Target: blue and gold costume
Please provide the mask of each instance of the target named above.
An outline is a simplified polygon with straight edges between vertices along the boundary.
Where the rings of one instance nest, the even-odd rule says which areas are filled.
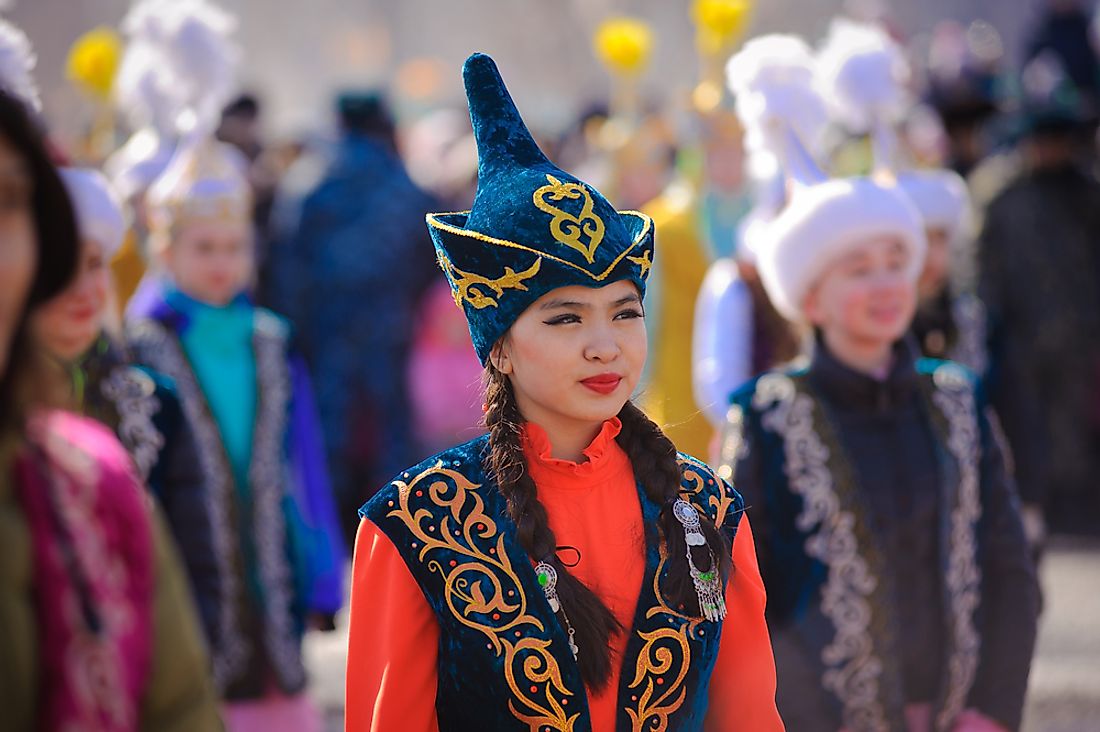
[[[639,585],[622,590],[638,601],[615,641],[625,650],[611,657],[619,683],[606,691],[586,688],[567,627],[554,609],[508,512],[505,498],[487,468],[488,436],[446,451],[400,474],[360,510],[364,519],[357,545],[348,681],[348,729],[518,730],[699,730],[715,705],[709,691],[722,657],[727,659],[723,692],[729,689],[736,640],[719,653],[730,624],[687,614],[669,602],[669,562],[683,562],[683,557],[669,557],[656,520],[664,507],[649,498],[617,442],[610,448],[628,462],[616,489],[637,489],[638,533],[625,553],[637,552]],[[478,191],[471,212],[428,215],[428,225],[457,305],[464,309],[477,355],[486,364],[493,347],[526,309],[546,293],[565,286],[601,287],[624,279],[634,284],[642,296],[653,259],[654,234],[651,219],[642,213],[616,210],[598,191],[552,164],[535,145],[490,58],[477,53],[466,61],[463,73],[480,158]],[[680,496],[731,543],[744,535],[745,580],[756,576],[749,531],[740,527],[744,507],[738,494],[701,462],[680,453]],[[771,687],[757,702],[769,730],[779,728]],[[386,678],[408,671],[417,696],[403,699]],[[757,583],[749,610],[758,621],[746,623],[763,633],[763,591]],[[749,653],[772,669],[766,640]],[[374,607],[379,592],[385,592],[393,608]],[[393,634],[410,636],[404,645],[386,646]],[[398,721],[391,712],[420,704]],[[424,664],[409,664],[408,655],[428,658]],[[404,620],[413,614],[419,619],[410,631]],[[596,481],[592,490],[609,489],[612,483]],[[572,521],[599,524],[598,515]],[[536,480],[540,492],[553,488]]]
[[[583,684],[565,633],[543,594],[528,556],[516,540],[516,526],[506,515],[504,499],[482,465],[488,439],[482,437],[430,459],[403,473],[365,506],[361,515],[378,526],[398,549],[434,612],[441,628],[436,706],[441,730],[591,730]],[[708,703],[708,686],[721,639],[722,624],[683,614],[669,605],[663,593],[668,558],[655,526],[661,507],[649,500],[640,484],[638,494],[647,528],[645,539],[646,571],[623,668],[616,730],[701,730]],[[732,544],[743,507],[740,497],[702,463],[681,454],[682,497],[723,531]]]

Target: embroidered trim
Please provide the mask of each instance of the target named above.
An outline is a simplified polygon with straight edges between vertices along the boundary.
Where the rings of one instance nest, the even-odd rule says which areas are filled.
[[[708,629],[716,629],[721,625],[709,622],[700,617],[689,616],[671,607],[661,592],[660,583],[668,557],[663,542],[660,547],[660,559],[652,580],[652,587],[656,603],[644,615],[647,620],[659,615],[667,615],[672,625],[647,632],[637,631],[644,644],[636,660],[633,677],[628,687],[636,706],[626,709],[635,732],[667,732],[671,715],[680,709],[687,696],[687,690],[684,686],[691,663],[691,641],[703,642]],[[707,466],[681,453],[679,460],[682,475],[681,496],[721,528],[726,520],[733,496]],[[678,668],[671,679],[668,673]],[[703,491],[709,487],[713,490],[708,494]]]
[[[429,571],[438,574],[443,579],[443,592],[448,609],[459,623],[482,633],[497,656],[502,657],[505,677],[512,694],[507,706],[514,717],[533,729],[571,730],[581,713],[566,714],[567,699],[579,693],[566,688],[557,660],[550,649],[551,640],[533,635],[548,631],[542,622],[528,611],[528,598],[523,585],[507,554],[504,536],[493,519],[486,512],[480,484],[474,484],[462,474],[439,463],[419,474],[394,483],[398,490],[396,506],[392,500],[387,516],[400,520],[413,537],[412,547]],[[410,495],[447,509],[435,526],[433,512],[410,506]],[[439,551],[453,552],[468,561],[444,563],[430,554]]]
[[[644,281],[647,277],[652,267],[651,251],[646,249],[641,256],[634,257],[634,256],[627,257],[628,260],[638,265],[640,270],[639,275]]]
[[[212,540],[219,577],[220,593],[217,620],[219,638],[212,639],[211,648],[214,681],[218,689],[224,689],[227,683],[243,671],[250,652],[249,644],[240,631],[237,609],[242,590],[230,559],[235,549],[226,508],[232,500],[229,474],[217,460],[223,449],[217,428],[213,421],[203,410],[204,396],[188,363],[179,340],[157,321],[145,320],[132,325],[132,342],[140,349],[141,357],[156,370],[174,380],[184,412],[194,431],[204,482],[208,493],[207,508],[210,520]]]
[[[155,393],[156,384],[151,377],[133,366],[126,365],[114,368],[100,386],[101,392],[105,398],[114,404],[119,417],[118,436],[129,452],[143,482],[147,482],[165,444],[165,438],[153,423],[153,418],[161,409],[161,404]]]
[[[291,398],[290,372],[287,358],[286,329],[279,317],[258,308],[254,315],[254,344],[257,382],[260,400],[255,423],[254,445],[249,473],[254,501],[254,537],[256,544],[258,568],[264,587],[265,640],[274,670],[287,688],[296,688],[306,680],[292,614],[294,596],[292,571],[287,554],[288,533],[283,508],[284,500],[288,500],[286,477],[291,472],[286,468],[283,447]]]
[[[591,194],[583,184],[572,182],[562,182],[553,176],[547,174],[548,184],[537,189],[533,195],[533,202],[536,208],[551,215],[550,232],[556,241],[581,253],[589,264],[594,264],[594,253],[604,238],[605,225],[602,219],[594,213],[594,201]],[[579,216],[575,216],[554,206],[550,201],[575,200],[583,200],[582,209]],[[587,245],[581,241],[582,234],[588,237]]]
[[[981,570],[976,560],[977,544],[974,529],[981,516],[979,459],[980,445],[978,418],[970,381],[962,368],[954,364],[944,364],[933,373],[935,388],[933,400],[949,424],[948,448],[957,462],[960,473],[957,501],[951,515],[950,544],[946,583],[950,598],[954,649],[948,664],[949,679],[946,698],[937,718],[936,729],[946,732],[963,709],[973,683],[978,663],[981,639],[974,625],[974,613],[980,601]]]
[[[952,313],[956,325],[957,339],[950,356],[951,360],[966,366],[978,375],[985,374],[988,369],[987,332],[987,311],[981,300],[971,295],[964,295],[956,298],[953,304]]]
[[[47,463],[44,478],[54,493],[52,503],[72,542],[73,560],[81,565],[83,574],[98,578],[93,598],[102,626],[97,635],[81,629],[83,624],[77,592],[72,584],[67,585],[62,596],[54,599],[66,606],[67,621],[76,631],[71,650],[60,673],[71,676],[71,686],[85,708],[99,711],[103,717],[93,720],[104,725],[103,730],[128,730],[137,726],[137,705],[128,702],[129,695],[119,645],[122,636],[132,631],[135,620],[124,582],[128,575],[120,557],[111,553],[100,521],[96,519],[98,491],[97,487],[102,477],[99,464],[93,455],[58,431],[46,427],[42,434],[33,434]],[[53,541],[46,549],[55,565],[66,566],[59,544]]]
[[[476,309],[483,309],[487,307],[497,307],[506,290],[511,289],[526,291],[529,289],[522,283],[532,278],[539,272],[542,261],[541,257],[536,259],[533,265],[527,269],[518,273],[511,267],[505,267],[502,277],[492,279],[460,270],[440,251],[438,258],[439,265],[447,277],[451,285],[455,302],[460,308],[464,300]]]
[[[877,655],[870,629],[872,618],[870,598],[878,583],[860,549],[854,529],[856,521],[851,511],[842,510],[828,465],[829,449],[814,428],[814,399],[807,394],[799,394],[792,379],[785,374],[767,374],[758,381],[752,406],[763,413],[763,425],[783,438],[789,488],[802,498],[802,509],[795,521],[798,529],[808,534],[805,545],[807,555],[823,563],[829,570],[822,592],[821,611],[834,624],[835,636],[821,652],[825,670],[822,679],[823,687],[835,694],[842,704],[845,725],[854,730],[888,732],[889,724],[879,696],[880,682],[884,667]]]
[[[621,215],[635,216],[643,221],[643,228],[628,247],[616,257],[606,270],[599,274],[594,274],[583,267],[567,260],[519,243],[493,237],[471,230],[445,223],[439,219],[444,216],[467,215],[469,211],[429,214],[426,217],[427,224],[431,227],[456,235],[475,239],[487,243],[528,252],[580,271],[596,281],[604,281],[627,255],[644,241],[652,226],[652,220],[648,215],[635,211],[626,210],[617,212]]]

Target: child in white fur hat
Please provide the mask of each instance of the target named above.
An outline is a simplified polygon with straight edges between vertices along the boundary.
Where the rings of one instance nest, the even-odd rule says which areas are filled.
[[[813,354],[807,367],[767,373],[734,394],[724,437],[721,473],[744,494],[755,529],[777,666],[779,708],[788,728],[811,732],[894,730],[960,732],[1018,729],[1035,637],[1038,595],[1015,495],[969,371],[953,363],[924,360],[907,334],[917,305],[917,284],[927,252],[924,223],[912,202],[892,181],[865,177],[826,180],[791,133],[783,160],[789,179],[788,204],[762,233],[756,256],[763,283],[780,313],[814,330]]]

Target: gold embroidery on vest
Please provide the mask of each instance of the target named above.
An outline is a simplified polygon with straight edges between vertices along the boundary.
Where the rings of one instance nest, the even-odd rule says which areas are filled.
[[[536,275],[541,267],[541,258],[536,259],[533,266],[517,274],[511,267],[505,267],[505,272],[503,276],[493,279],[460,270],[444,255],[440,254],[439,263],[453,285],[453,296],[457,305],[461,307],[463,301],[469,302],[475,309],[498,306],[499,300],[507,289],[527,291],[527,287],[523,283]]]
[[[556,241],[581,253],[589,264],[594,263],[594,253],[602,241],[605,230],[604,222],[594,212],[594,201],[591,194],[585,186],[579,183],[569,182],[563,183],[551,175],[547,175],[548,185],[538,188],[533,195],[533,203],[539,209],[551,215],[550,231]],[[578,199],[583,201],[581,212],[576,216],[554,206],[552,202]],[[587,238],[587,243],[582,240],[582,236]]]
[[[691,661],[690,639],[702,640],[702,618],[689,616],[671,607],[661,593],[660,582],[667,560],[666,546],[662,543],[659,562],[653,577],[653,589],[657,604],[646,612],[647,620],[662,613],[676,620],[675,625],[649,632],[638,632],[644,643],[638,656],[629,688],[632,692],[636,706],[627,710],[635,732],[668,732],[669,718],[682,706],[687,694],[684,684]],[[683,476],[690,482],[690,487],[683,489],[680,496],[700,509],[702,493],[709,480],[711,485],[719,485],[711,472],[704,467],[682,458],[680,464]],[[720,528],[733,498],[720,487],[716,492],[722,496],[711,495],[707,500],[708,507],[719,517],[715,522]],[[679,668],[674,678],[669,678],[668,673],[675,668]],[[710,514],[704,506],[703,511]]]
[[[506,552],[504,536],[486,510],[479,484],[474,484],[457,470],[448,469],[442,461],[407,481],[394,481],[398,490],[397,505],[386,516],[399,519],[413,536],[420,562],[443,579],[446,605],[458,622],[485,635],[489,646],[498,657],[503,656],[505,677],[513,696],[508,703],[510,712],[534,732],[547,728],[562,732],[571,732],[581,713],[566,714],[565,706],[574,693],[565,686],[557,661],[549,650],[550,640],[532,637],[524,628],[545,631],[544,623],[528,612],[528,598]],[[447,566],[428,556],[435,550],[448,550],[469,560]],[[446,509],[441,518],[425,508],[409,508],[410,494]],[[491,593],[486,597],[482,584],[487,580]]]

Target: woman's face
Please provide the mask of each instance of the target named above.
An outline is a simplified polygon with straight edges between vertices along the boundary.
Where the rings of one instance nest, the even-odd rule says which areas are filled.
[[[804,304],[805,312],[811,323],[828,333],[840,336],[836,341],[858,344],[862,347],[875,347],[892,344],[903,336],[909,327],[916,307],[916,288],[907,272],[911,254],[898,239],[881,237],[866,240],[855,246],[844,256],[831,264],[809,293]]]
[[[195,222],[186,226],[165,250],[165,263],[178,288],[189,296],[212,305],[221,306],[227,304],[247,287],[252,273],[253,259],[251,233],[246,225],[215,222]]]
[[[75,278],[61,294],[37,308],[32,317],[32,327],[36,340],[44,346],[48,352],[63,360],[74,360],[86,352],[93,344],[101,331],[109,300],[110,282],[110,273],[104,249],[97,241],[86,239],[82,241],[79,265]]]
[[[9,349],[19,323],[37,263],[37,249],[31,202],[33,183],[23,160],[5,139],[0,138],[0,374],[6,370],[10,353]]]
[[[598,289],[581,286],[562,287],[547,293],[528,308],[517,320],[492,357],[496,366],[511,379],[519,408],[525,419],[535,422],[552,434],[558,428],[591,427],[617,415],[635,390],[641,376],[647,353],[647,339],[642,304],[636,287],[628,281],[619,281]]]
[[[924,267],[918,281],[918,291],[921,301],[938,296],[946,284],[950,265],[950,252],[948,232],[944,228],[926,229],[928,249]]]

